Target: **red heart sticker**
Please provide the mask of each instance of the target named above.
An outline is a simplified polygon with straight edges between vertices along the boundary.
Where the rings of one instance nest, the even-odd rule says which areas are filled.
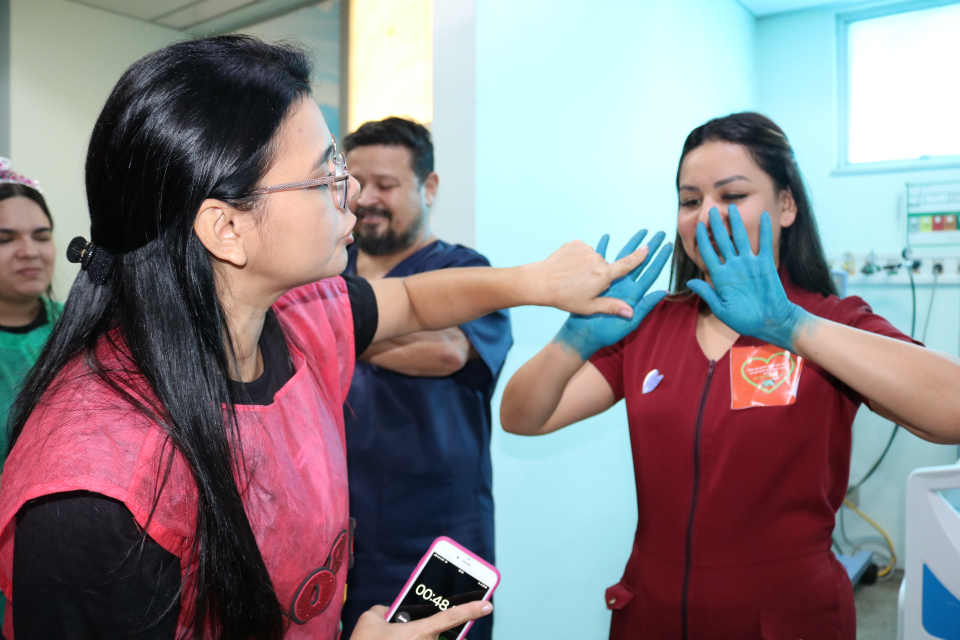
[[[769,406],[785,406],[795,403],[803,361],[799,356],[781,348],[766,344],[761,346],[749,347],[733,347],[730,354],[731,372],[731,409],[739,409]]]
[[[749,383],[764,393],[772,393],[781,385],[788,380],[796,366],[796,360],[792,353],[785,351],[781,351],[768,357],[754,356],[746,359],[741,366],[741,375]]]

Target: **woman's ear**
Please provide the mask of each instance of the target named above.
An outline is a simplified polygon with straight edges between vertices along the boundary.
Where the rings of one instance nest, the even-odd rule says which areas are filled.
[[[195,219],[194,230],[199,240],[212,255],[219,260],[243,268],[248,262],[247,246],[245,246],[246,234],[253,225],[247,224],[249,214],[238,210],[223,201],[208,199],[203,202]]]
[[[798,210],[792,191],[788,186],[787,188],[780,192],[779,196],[781,208],[780,225],[783,228],[791,226],[795,222]]]

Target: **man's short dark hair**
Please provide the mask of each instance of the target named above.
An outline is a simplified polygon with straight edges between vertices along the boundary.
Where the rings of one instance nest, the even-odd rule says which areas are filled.
[[[411,168],[422,184],[434,169],[434,152],[430,132],[422,125],[412,120],[398,117],[389,117],[379,121],[366,122],[355,131],[347,136],[343,142],[347,153],[358,147],[378,145],[407,147],[411,153]]]

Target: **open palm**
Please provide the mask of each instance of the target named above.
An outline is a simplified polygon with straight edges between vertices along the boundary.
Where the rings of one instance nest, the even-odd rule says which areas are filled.
[[[700,279],[693,279],[688,282],[689,288],[703,299],[720,321],[738,333],[758,338],[776,346],[793,350],[793,332],[805,312],[787,298],[773,257],[771,224],[768,212],[762,212],[760,224],[760,245],[757,255],[753,254],[748,235],[736,206],[731,204],[728,211],[731,233],[727,233],[717,208],[710,209],[710,221],[713,237],[721,256],[715,252],[704,224],[700,222],[697,227],[697,246],[713,286]]]
[[[585,360],[599,349],[614,344],[628,335],[637,328],[644,318],[666,295],[665,290],[647,294],[648,290],[660,274],[672,251],[672,246],[668,245],[656,253],[666,234],[658,231],[647,245],[648,251],[646,259],[631,272],[615,281],[602,295],[620,299],[633,307],[633,318],[627,318],[605,314],[585,315],[571,314],[558,334],[556,340],[574,349]],[[641,230],[620,251],[617,260],[635,251],[646,236],[646,230]],[[600,241],[595,251],[605,258],[609,237],[605,235]]]

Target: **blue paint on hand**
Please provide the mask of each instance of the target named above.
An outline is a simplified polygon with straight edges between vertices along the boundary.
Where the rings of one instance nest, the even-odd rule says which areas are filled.
[[[771,223],[768,212],[762,212],[760,224],[760,243],[758,255],[753,254],[749,239],[736,205],[731,204],[728,211],[731,231],[728,235],[717,208],[712,208],[709,214],[712,234],[721,256],[715,252],[705,225],[701,221],[697,227],[697,245],[707,271],[711,277],[713,286],[700,279],[693,279],[688,282],[689,288],[706,302],[720,321],[740,334],[757,338],[779,347],[795,352],[794,339],[804,325],[812,319],[810,314],[787,298],[773,258]]]
[[[602,295],[626,301],[634,310],[633,318],[626,318],[605,314],[583,315],[571,314],[554,340],[575,351],[585,361],[598,350],[621,340],[638,327],[643,318],[666,296],[665,290],[647,294],[647,291],[659,275],[672,252],[672,245],[668,244],[656,254],[666,234],[659,231],[648,243],[649,252],[645,261],[630,273],[615,281]],[[646,235],[646,230],[640,230],[623,248],[617,257],[617,261],[635,251]],[[605,235],[597,245],[597,252],[605,257],[609,236]]]

